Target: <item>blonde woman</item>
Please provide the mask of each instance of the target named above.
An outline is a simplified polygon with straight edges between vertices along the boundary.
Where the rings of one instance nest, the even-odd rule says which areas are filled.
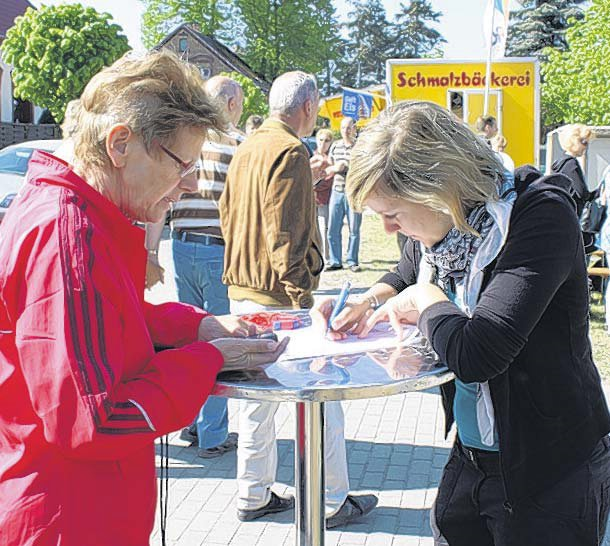
[[[585,177],[578,159],[584,155],[587,149],[592,136],[592,132],[590,128],[581,124],[571,124],[563,127],[558,133],[559,143],[564,153],[557,160],[553,162],[551,169],[552,173],[559,173],[563,174],[569,178],[572,184],[573,198],[576,204],[579,219],[586,203],[597,197],[597,195],[589,192]]]
[[[207,128],[222,129],[225,122],[205,92],[198,70],[171,54],[159,52],[136,58],[126,57],[95,75],[69,113],[68,125],[74,154],[62,157],[36,151],[31,160],[26,183],[2,223],[0,234],[0,477],[0,543],[4,546],[92,545],[148,546],[154,520],[156,492],[154,439],[189,423],[212,389],[219,369],[274,361],[284,347],[268,341],[235,339],[254,333],[239,320],[229,316],[216,318],[192,306],[172,302],[156,306],[143,302],[146,256],[143,231],[135,222],[158,222],[183,192],[196,190],[195,170]],[[157,353],[154,346],[172,349]]]
[[[391,108],[369,124],[354,147],[346,189],[354,208],[369,207],[380,215],[388,235],[400,231],[409,237],[400,264],[362,296],[354,297],[332,325],[334,338],[343,337],[350,328],[365,336],[378,321],[390,321],[400,337],[404,324],[417,324],[445,364],[456,374],[456,380],[442,388],[447,430],[456,422],[458,436],[441,480],[431,523],[437,545],[466,546],[490,545],[597,546],[603,538],[608,512],[608,487],[610,483],[610,417],[591,352],[588,330],[588,295],[584,252],[578,221],[563,177],[542,178],[532,167],[516,171],[515,192],[506,192],[502,163],[488,146],[444,109],[428,102],[405,101]],[[333,302],[326,299],[312,313],[322,332]]]

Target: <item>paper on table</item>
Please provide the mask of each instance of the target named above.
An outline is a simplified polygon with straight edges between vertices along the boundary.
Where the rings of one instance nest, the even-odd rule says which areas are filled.
[[[284,353],[280,356],[279,361],[345,354],[364,352],[401,345],[407,345],[412,337],[418,334],[417,328],[413,326],[405,326],[403,341],[399,344],[395,332],[388,323],[378,323],[365,339],[361,339],[354,335],[349,335],[346,339],[337,341],[330,340],[321,335],[318,329],[312,326],[286,331],[275,331],[279,339],[290,337],[290,341]]]

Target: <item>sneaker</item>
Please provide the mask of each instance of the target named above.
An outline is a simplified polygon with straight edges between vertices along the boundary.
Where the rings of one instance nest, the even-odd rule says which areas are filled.
[[[198,437],[196,428],[191,428],[190,426],[182,429],[179,438],[184,441],[189,442],[190,445],[194,445],[198,443]]]
[[[198,448],[197,456],[206,459],[219,457],[228,452],[236,449],[238,442],[238,433],[229,433],[226,440],[222,443],[214,447],[210,448]]]
[[[344,267],[340,264],[331,264],[327,266],[326,266],[324,270],[325,271],[333,271],[342,270],[343,268]]]
[[[353,264],[349,266],[349,268],[352,272],[356,273],[360,271],[361,271],[361,267],[357,264]]]
[[[282,512],[293,509],[295,505],[295,500],[293,496],[281,497],[272,491],[271,493],[271,497],[268,503],[262,507],[257,509],[238,509],[237,512],[238,519],[245,522],[254,520],[265,516],[271,514]]]
[[[349,494],[340,509],[333,515],[326,519],[326,528],[330,529],[348,524],[368,514],[377,506],[378,500],[377,496],[372,494],[358,495],[353,495]]]

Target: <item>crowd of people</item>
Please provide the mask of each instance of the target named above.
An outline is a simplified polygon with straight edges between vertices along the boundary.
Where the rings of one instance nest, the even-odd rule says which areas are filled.
[[[339,339],[351,333],[365,338],[379,321],[391,322],[399,338],[405,324],[415,324],[456,379],[441,387],[447,432],[456,423],[456,440],[443,474],[430,520],[436,546],[600,545],[610,508],[610,415],[592,355],[589,333],[587,267],[577,199],[598,199],[577,189],[575,159],[591,137],[583,128],[554,175],[545,177],[533,167],[514,168],[493,117],[482,119],[479,136],[443,107],[424,101],[405,101],[387,109],[357,136],[354,119],[342,120],[340,140],[319,129],[313,153],[301,141],[313,133],[320,99],[314,75],[295,70],[278,76],[270,87],[268,119],[248,119],[245,135],[236,128],[243,110],[243,91],[236,81],[219,75],[204,82],[196,69],[168,52],[153,52],[137,59],[126,56],[94,77],[66,116],[66,144],[55,154],[35,152],[24,189],[7,214],[0,232],[0,546],[93,545],[148,546],[156,509],[154,439],[176,429],[206,459],[237,449],[238,519],[246,522],[294,508],[294,498],[273,492],[277,466],[275,403],[244,400],[239,403],[238,433],[228,433],[227,401],[209,396],[219,370],[254,367],[277,360],[287,343],[255,337],[260,332],[240,315],[275,309],[309,309],[319,335]],[[361,213],[366,206],[380,216],[387,235],[403,234],[400,262],[363,294],[353,295],[328,328],[334,299],[313,300],[323,270],[343,269],[341,233],[346,216],[350,233],[345,265],[358,272]],[[340,527],[372,512],[379,501],[375,495],[350,493],[342,404],[326,403],[326,527]],[[144,288],[164,278],[157,250],[168,210],[179,302],[153,305],[144,301]]]

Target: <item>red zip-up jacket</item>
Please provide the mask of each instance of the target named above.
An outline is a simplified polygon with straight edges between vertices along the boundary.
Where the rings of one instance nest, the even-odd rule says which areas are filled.
[[[0,546],[148,546],[156,504],[154,439],[187,424],[195,415],[212,388],[223,361],[221,353],[209,343],[195,342],[203,311],[184,304],[172,303],[154,306],[143,301],[146,257],[143,230],[131,224],[118,208],[75,174],[67,164],[51,155],[36,151],[30,162],[27,182],[0,227]],[[178,347],[155,354],[153,345]]]

